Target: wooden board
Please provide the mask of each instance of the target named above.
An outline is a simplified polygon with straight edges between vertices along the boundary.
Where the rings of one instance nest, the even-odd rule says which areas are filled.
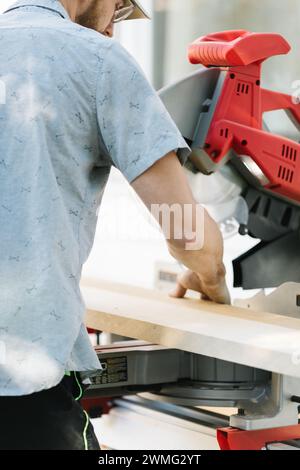
[[[300,377],[300,319],[291,318],[264,312],[255,312],[241,308],[220,305],[193,299],[170,299],[167,294],[134,287],[88,279],[82,279],[81,290],[87,308],[86,323],[88,327],[154,343],[174,348],[288,375]]]

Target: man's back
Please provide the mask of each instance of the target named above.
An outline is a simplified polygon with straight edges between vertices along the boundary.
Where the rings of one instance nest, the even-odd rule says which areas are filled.
[[[0,37],[1,41],[0,82],[4,103],[0,105],[0,224],[0,339],[7,352],[0,370],[0,395],[24,395],[54,386],[61,380],[65,370],[84,371],[101,367],[89,341],[83,322],[85,308],[79,286],[82,267],[90,252],[94,239],[98,210],[111,166],[116,166],[130,183],[171,150],[184,148],[183,157],[188,154],[187,146],[154,91],[130,56],[114,41],[72,22],[62,4],[56,0],[26,0],[17,2],[11,10],[0,16]]]
[[[61,378],[62,367],[69,357],[68,369],[73,370],[75,364],[70,357],[76,337],[78,342],[86,341],[86,332],[82,326],[83,304],[79,288],[81,269],[92,245],[102,191],[108,178],[110,164],[107,158],[101,158],[97,122],[95,118],[95,75],[97,68],[101,69],[101,59],[99,54],[109,41],[104,37],[63,19],[58,13],[33,7],[12,10],[0,17],[1,58],[0,67],[2,102],[0,106],[0,201],[1,230],[0,235],[0,276],[1,280],[0,303],[0,334],[7,350],[6,359],[10,371],[20,366],[17,384],[3,372],[0,378],[0,393],[5,395],[36,391],[35,380],[45,389],[49,375],[55,375],[55,382]],[[74,358],[77,368],[88,359],[94,367],[99,366],[93,353],[83,350],[83,357]],[[54,345],[56,354],[48,354]],[[40,364],[36,364],[36,357],[40,357]]]

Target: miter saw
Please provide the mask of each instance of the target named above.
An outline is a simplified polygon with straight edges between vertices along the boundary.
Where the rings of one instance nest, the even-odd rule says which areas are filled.
[[[235,220],[239,233],[261,240],[257,245],[234,261],[234,285],[246,289],[277,287],[276,291],[268,296],[263,293],[237,304],[246,308],[300,318],[300,268],[300,143],[272,133],[264,123],[264,113],[283,109],[300,129],[300,105],[290,96],[261,88],[261,71],[263,62],[270,57],[288,53],[291,47],[280,34],[262,34],[239,30],[208,35],[197,40],[189,48],[189,58],[192,63],[204,66],[182,80],[162,90],[159,95],[192,150],[192,154],[186,166],[187,174],[197,200],[211,208],[211,213],[218,222],[226,225],[227,220]],[[300,402],[300,378],[284,377],[265,371],[181,351],[168,349],[155,345],[132,342],[97,349],[99,358],[105,366],[105,372],[94,376],[89,392],[93,396],[121,396],[139,393],[137,400],[152,401],[189,407],[202,406],[235,406],[241,411],[230,419],[231,428],[219,431],[218,439],[222,448],[262,448],[266,442],[293,441],[299,443],[298,406]]]
[[[272,56],[289,53],[291,47],[280,34],[261,34],[239,30],[213,34],[200,38],[189,47],[189,59],[194,64],[200,64],[204,67],[177,83],[162,90],[160,95],[175,122],[194,151],[187,165],[189,179],[198,201],[209,205],[213,216],[221,223],[233,217],[237,221],[240,233],[260,240],[259,244],[233,262],[234,272],[234,286],[246,289],[277,287],[287,281],[300,282],[300,235],[300,143],[272,133],[264,123],[264,113],[283,109],[296,126],[300,128],[300,104],[291,96],[267,90],[261,87],[261,74],[263,62]],[[208,192],[211,185],[211,198]],[[211,175],[207,179],[202,175]]]

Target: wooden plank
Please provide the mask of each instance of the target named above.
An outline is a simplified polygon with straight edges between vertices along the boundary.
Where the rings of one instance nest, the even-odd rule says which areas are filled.
[[[81,290],[87,308],[86,323],[89,327],[174,348],[246,365],[300,378],[300,319],[291,318],[264,312],[256,312],[241,308],[221,305],[194,299],[171,299],[166,294],[134,287],[88,279],[82,279]]]

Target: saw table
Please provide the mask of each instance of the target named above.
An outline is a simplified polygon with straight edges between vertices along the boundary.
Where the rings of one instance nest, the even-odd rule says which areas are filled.
[[[295,306],[299,311],[299,318],[279,315],[261,311],[257,312],[237,307],[219,305],[193,299],[173,299],[162,293],[140,288],[90,280],[83,280],[81,284],[84,298],[87,308],[87,323],[88,327],[150,342],[168,347],[187,351],[270,371],[300,378],[300,307],[296,306],[297,294],[294,299]]]
[[[298,424],[298,414],[300,383],[300,323],[298,298],[300,294],[300,286],[295,283],[286,284],[269,296],[260,295],[242,302],[243,307],[225,306],[193,299],[172,299],[160,292],[83,278],[81,285],[82,294],[87,307],[86,324],[90,328],[132,338],[141,341],[127,341],[97,348],[98,357],[104,367],[104,372],[95,373],[88,395],[92,397],[105,397],[138,395],[146,400],[188,407],[202,406],[225,407],[236,407],[240,412],[230,417],[230,428],[218,430],[219,442],[224,449],[226,445],[238,448],[250,439],[247,433],[251,432],[253,448],[262,448],[269,442],[296,440],[300,438],[300,428]],[[281,296],[286,297],[287,291],[291,302],[284,314],[277,314]],[[268,306],[277,313],[257,311],[260,305]]]

